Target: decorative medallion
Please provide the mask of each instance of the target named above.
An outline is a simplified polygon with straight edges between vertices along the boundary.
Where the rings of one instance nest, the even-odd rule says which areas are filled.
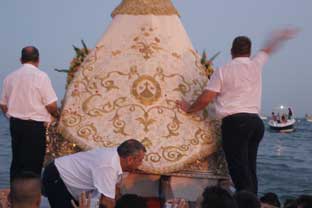
[[[151,105],[156,102],[157,102],[161,95],[161,91],[160,84],[152,77],[147,75],[143,75],[138,78],[138,79],[134,81],[132,88],[132,95],[142,104],[146,106]]]

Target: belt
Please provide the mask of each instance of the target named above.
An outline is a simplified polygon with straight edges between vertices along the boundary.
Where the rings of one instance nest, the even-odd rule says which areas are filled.
[[[13,117],[10,117],[10,120],[13,121],[27,122],[36,123],[42,123],[43,125],[44,121],[39,121],[28,119],[30,120],[25,120]]]
[[[223,121],[235,118],[244,117],[259,117],[259,115],[255,113],[235,113],[237,114],[233,114],[225,117],[221,120]]]

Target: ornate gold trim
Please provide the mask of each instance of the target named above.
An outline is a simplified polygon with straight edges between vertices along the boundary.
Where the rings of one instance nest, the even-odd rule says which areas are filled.
[[[176,15],[180,16],[178,12],[172,3],[171,0],[123,0],[121,4],[115,8],[116,9],[112,12],[111,16],[114,17],[121,14],[126,15],[155,15],[159,16],[164,15]]]

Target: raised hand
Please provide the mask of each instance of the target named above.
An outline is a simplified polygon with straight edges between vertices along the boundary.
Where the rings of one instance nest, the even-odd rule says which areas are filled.
[[[77,206],[73,200],[71,202],[74,208],[90,208],[91,206],[91,196],[90,192],[87,196],[85,192],[82,192],[82,193],[79,198],[79,206]]]

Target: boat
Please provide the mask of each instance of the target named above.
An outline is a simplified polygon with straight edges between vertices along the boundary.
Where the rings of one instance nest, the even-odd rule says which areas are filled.
[[[295,129],[295,125],[296,121],[294,117],[293,113],[290,107],[286,108],[285,106],[281,105],[273,111],[272,110],[272,115],[268,123],[270,129],[279,132],[287,133],[289,132],[293,132]]]
[[[312,115],[310,115],[306,114],[305,117],[306,121],[311,122],[312,122]]]

